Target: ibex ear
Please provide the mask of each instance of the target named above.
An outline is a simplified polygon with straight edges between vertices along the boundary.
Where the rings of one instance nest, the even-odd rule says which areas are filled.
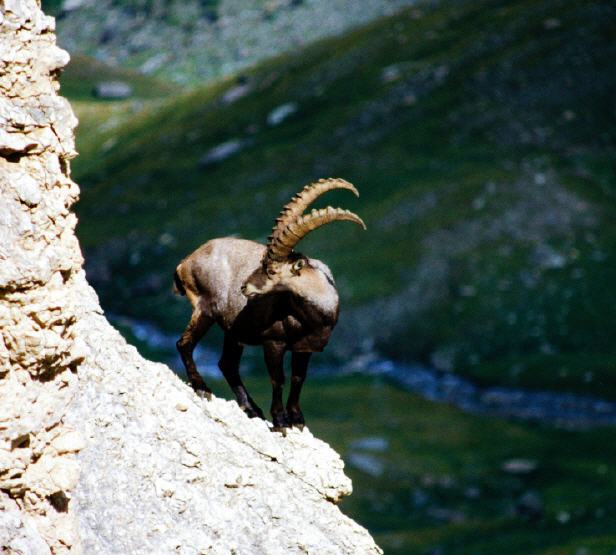
[[[270,260],[269,261],[266,255],[263,260],[261,266],[261,271],[264,276],[273,277],[278,273],[278,265]]]
[[[300,258],[293,263],[291,270],[293,274],[298,275],[300,274],[301,270],[305,265],[305,260],[301,258]]]

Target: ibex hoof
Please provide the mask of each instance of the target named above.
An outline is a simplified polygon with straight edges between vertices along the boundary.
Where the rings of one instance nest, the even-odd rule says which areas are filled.
[[[256,406],[250,407],[252,406],[239,406],[248,417],[249,418],[259,418],[264,419],[264,415],[260,408]]]
[[[211,401],[212,397],[212,391],[199,389],[201,390],[197,390],[194,392],[198,395],[197,396],[208,401]]]
[[[287,428],[285,427],[279,427],[275,426],[271,428],[272,433],[273,432],[277,432],[281,433],[283,437],[286,437],[287,435]]]
[[[272,414],[273,431],[277,431],[282,432],[286,437],[286,429],[292,427],[288,417],[286,411],[276,412],[276,413]]]
[[[289,421],[292,427],[294,427],[302,431],[304,427],[305,423],[303,415],[299,408],[293,409],[295,408],[288,408],[287,411]]]

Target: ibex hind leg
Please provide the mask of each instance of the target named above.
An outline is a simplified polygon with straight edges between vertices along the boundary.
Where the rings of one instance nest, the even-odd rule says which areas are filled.
[[[184,332],[176,344],[187,373],[188,378],[192,387],[199,396],[210,399],[212,392],[198,372],[193,357],[193,352],[197,344],[209,329],[214,322],[211,318],[204,314],[200,308],[195,308],[189,323]]]
[[[286,429],[291,426],[288,416],[283,404],[284,370],[284,357],[285,349],[284,345],[274,342],[266,342],[264,346],[265,363],[269,373],[272,386],[272,402],[270,412],[272,417],[273,427],[273,431],[281,432],[286,436]]]
[[[305,423],[304,417],[300,407],[300,398],[301,390],[307,374],[308,366],[312,353],[308,352],[293,352],[291,362],[292,366],[292,370],[290,391],[286,407],[289,421],[292,426],[303,430]]]
[[[243,348],[230,333],[226,332],[224,338],[223,352],[218,365],[225,378],[232,390],[240,407],[249,418],[264,418],[263,412],[257,405],[248,393],[240,377],[239,369]]]

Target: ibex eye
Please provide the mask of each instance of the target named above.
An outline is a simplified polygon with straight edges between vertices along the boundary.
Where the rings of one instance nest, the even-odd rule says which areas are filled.
[[[299,272],[304,266],[304,260],[300,259],[295,262],[293,266],[293,270],[296,272]]]

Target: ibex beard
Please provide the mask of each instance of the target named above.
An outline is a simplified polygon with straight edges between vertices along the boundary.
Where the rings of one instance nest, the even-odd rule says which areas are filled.
[[[191,319],[177,345],[191,385],[198,394],[210,399],[211,391],[197,370],[193,357],[194,348],[213,324],[218,324],[224,332],[223,350],[218,365],[243,411],[250,417],[263,417],[263,413],[246,390],[239,373],[240,360],[245,345],[262,345],[273,390],[270,411],[275,432],[293,426],[303,428],[305,420],[300,407],[300,393],[306,377],[311,354],[324,349],[338,320],[339,298],[331,271],[324,263],[294,251],[294,247],[310,232],[328,223],[345,219],[366,228],[361,218],[351,211],[329,207],[303,214],[309,205],[322,194],[333,189],[346,189],[359,196],[357,189],[346,180],[329,178],[309,184],[282,209],[266,245],[246,240],[228,237],[208,241],[183,260],[177,267],[174,277],[176,291],[188,298],[193,308]],[[284,370],[284,353],[291,350],[291,383],[287,404],[283,404]]]

